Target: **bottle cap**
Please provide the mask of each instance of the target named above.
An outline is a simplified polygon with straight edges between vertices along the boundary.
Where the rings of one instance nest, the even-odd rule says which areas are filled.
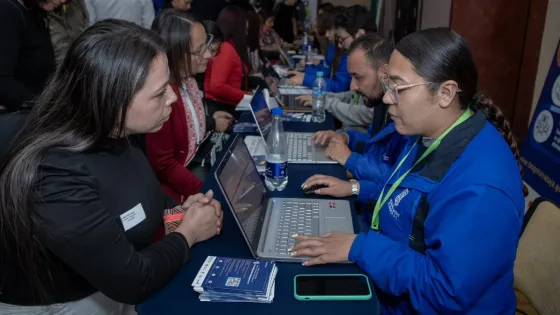
[[[282,116],[283,114],[282,108],[278,107],[272,109],[272,115],[275,116]]]
[[[318,71],[316,74],[317,77],[323,77],[323,72],[322,71]]]

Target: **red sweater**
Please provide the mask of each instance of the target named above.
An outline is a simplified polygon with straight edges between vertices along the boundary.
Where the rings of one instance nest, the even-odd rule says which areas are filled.
[[[204,89],[205,87],[205,98],[232,105],[236,107],[243,98],[245,92],[241,89],[243,77],[242,62],[240,57],[235,49],[230,39],[222,44],[220,49],[214,60],[209,62],[205,76]],[[248,67],[243,64],[247,77],[248,75]]]
[[[188,196],[193,195],[199,192],[203,184],[203,182],[194,176],[186,167],[188,144],[189,138],[187,133],[186,118],[187,120],[185,105],[177,86],[172,84],[173,90],[177,96],[177,102],[172,105],[172,112],[169,119],[158,132],[146,135],[146,151],[148,159],[160,182],[163,190],[166,194],[180,202],[184,202]]]

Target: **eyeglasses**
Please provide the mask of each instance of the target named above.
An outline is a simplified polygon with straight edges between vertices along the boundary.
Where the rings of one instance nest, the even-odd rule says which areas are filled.
[[[207,38],[206,43],[198,52],[192,52],[191,54],[195,56],[202,57],[203,57],[205,53],[209,50],[212,52],[211,46],[213,42],[214,38],[212,34],[207,34]]]
[[[342,44],[342,42],[343,44],[345,40],[352,36],[353,35],[348,35],[343,38],[339,37],[341,36],[335,35],[335,41],[337,41],[337,42]]]
[[[394,104],[398,104],[399,100],[399,92],[403,90],[404,90],[418,86],[430,84],[431,82],[416,83],[414,84],[402,85],[400,86],[391,81],[388,77],[384,76],[380,76],[379,78],[383,88],[384,93],[386,94],[388,93],[391,99],[391,100]]]

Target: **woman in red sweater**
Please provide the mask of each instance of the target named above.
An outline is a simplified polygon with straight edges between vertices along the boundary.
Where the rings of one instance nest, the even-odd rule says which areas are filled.
[[[247,31],[247,16],[246,11],[239,7],[235,6],[228,6],[221,11],[216,22],[223,34],[224,42],[221,47],[214,60],[209,63],[205,78],[205,96],[207,100],[207,105],[210,111],[220,110],[227,111],[233,114],[236,107],[246,93],[245,91],[248,83],[248,76],[251,70],[248,60]]]
[[[177,97],[177,102],[172,105],[172,112],[169,119],[158,132],[146,136],[146,151],[148,159],[160,181],[163,189],[166,194],[182,202],[189,196],[198,193],[203,184],[202,180],[194,175],[187,167],[194,157],[199,147],[209,136],[212,130],[223,132],[229,129],[233,117],[228,113],[218,111],[207,117],[194,75],[205,71],[212,53],[209,48],[212,42],[212,37],[207,35],[203,25],[190,14],[179,10],[163,10],[155,19],[152,27],[165,41],[169,49],[167,56],[170,73],[171,87]]]

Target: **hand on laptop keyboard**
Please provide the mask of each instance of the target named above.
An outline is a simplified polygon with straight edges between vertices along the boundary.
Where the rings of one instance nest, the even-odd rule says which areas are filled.
[[[296,97],[296,99],[299,103],[300,104],[304,106],[312,106],[312,95],[304,95]]]

